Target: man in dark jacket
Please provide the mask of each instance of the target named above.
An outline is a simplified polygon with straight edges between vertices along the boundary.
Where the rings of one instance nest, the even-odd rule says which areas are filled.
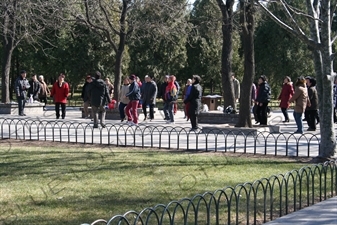
[[[130,126],[137,125],[138,125],[138,112],[137,110],[140,98],[140,89],[137,82],[136,77],[136,76],[132,74],[132,75],[129,76],[130,85],[129,88],[129,93],[127,93],[125,97],[128,97],[130,101],[126,107],[125,106],[125,111],[128,118],[128,123]]]
[[[188,114],[189,114],[190,119],[192,128],[191,131],[195,131],[198,129],[198,125],[197,116],[200,112],[201,110],[201,104],[202,88],[199,83],[200,83],[201,79],[200,76],[196,75],[193,75],[192,86],[190,93],[187,98],[184,102],[185,104],[190,103],[189,110]]]
[[[267,79],[265,75],[261,75],[258,81],[259,85],[258,93],[257,95],[256,102],[257,106],[256,113],[259,118],[260,125],[264,126],[267,125],[267,119],[268,115],[267,111],[268,103],[270,102],[271,96],[271,89],[268,83],[267,84]]]
[[[144,116],[144,120],[148,119],[147,118],[147,106],[149,106],[150,114],[150,120],[154,119],[154,108],[156,101],[157,90],[157,86],[155,82],[152,80],[151,76],[147,75],[145,77],[145,82],[142,86],[142,94],[141,92],[142,105]]]
[[[83,101],[83,104],[84,118],[89,118],[89,112],[88,108],[91,104],[90,103],[91,98],[89,88],[90,90],[90,84],[93,80],[91,76],[92,75],[87,75],[85,83],[82,88],[82,90],[81,97]],[[92,109],[91,111],[91,117],[93,120]]]
[[[112,102],[111,101],[106,83],[101,78],[101,73],[97,71],[95,74],[95,79],[89,84],[89,88],[88,88],[90,95],[90,101],[92,108],[92,112],[94,119],[94,128],[98,128],[98,118],[97,113],[99,113],[100,123],[103,128],[105,127],[105,119],[106,111],[105,107],[108,103]]]
[[[30,86],[29,91],[29,98],[31,94],[33,98],[33,100],[39,100],[39,95],[41,87],[40,83],[37,79],[37,78],[36,74],[34,74],[29,82]]]
[[[317,112],[318,104],[318,96],[316,88],[316,80],[313,78],[309,78],[311,79],[307,79],[308,93],[308,97],[310,102],[310,106],[307,105],[306,109],[305,110],[305,117],[307,121],[309,128],[306,130],[309,131],[315,131],[316,129],[316,118],[318,115],[318,110]]]
[[[21,71],[20,76],[16,79],[15,84],[15,91],[18,103],[18,112],[20,116],[26,116],[26,114],[24,114],[24,111],[27,94],[27,90],[29,90],[30,86],[30,85],[27,79],[26,78],[26,71],[22,70],[24,71]]]

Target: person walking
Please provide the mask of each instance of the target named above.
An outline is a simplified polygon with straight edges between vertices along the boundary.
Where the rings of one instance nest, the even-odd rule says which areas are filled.
[[[140,89],[138,85],[136,76],[132,74],[132,75],[129,76],[129,83],[130,81],[129,92],[124,96],[127,97],[128,97],[130,101],[129,102],[127,106],[125,107],[125,111],[128,118],[128,124],[131,126],[138,125],[138,112],[137,110],[140,98]]]
[[[145,77],[145,82],[142,86],[142,92],[141,96],[142,102],[142,107],[144,115],[144,122],[147,118],[147,106],[149,107],[150,119],[150,121],[154,119],[154,108],[156,101],[157,90],[157,86],[155,82],[153,81],[151,76],[147,75]]]
[[[160,95],[161,99],[162,97],[163,102],[165,102],[165,96],[166,88],[168,84],[168,81],[169,75],[165,75],[164,80],[164,81],[161,85],[159,89]],[[170,115],[165,113],[168,112],[163,109],[164,116],[164,120],[166,121],[170,119],[169,116]]]
[[[50,96],[50,91],[47,84],[46,84],[44,80],[44,76],[43,75],[39,75],[39,79],[38,77],[40,84],[41,88],[40,89],[39,96],[39,100],[40,102],[44,102],[43,110],[47,110],[45,108],[47,104],[47,97]]]
[[[61,115],[62,119],[64,119],[66,115],[66,108],[67,98],[69,94],[69,85],[66,81],[65,83],[65,74],[61,73],[58,78],[58,79],[53,85],[51,92],[51,97],[53,97],[55,105],[56,119],[59,119],[60,115],[60,105],[61,107]]]
[[[174,115],[177,113],[178,109],[178,103],[176,100],[173,104],[173,111]],[[177,81],[176,79],[174,82],[174,84],[177,90],[177,98],[178,98],[180,90],[180,86],[178,82]],[[172,76],[174,76],[173,74]]]
[[[290,97],[289,103],[295,102],[294,113],[293,113],[295,121],[297,126],[297,130],[293,133],[297,133],[302,134],[303,132],[302,115],[306,109],[307,105],[310,106],[310,104],[308,96],[308,91],[306,87],[306,79],[302,76],[297,79],[295,86],[295,90],[294,94],[291,99]]]
[[[20,73],[20,77],[19,75],[15,82],[15,91],[18,103],[18,112],[19,116],[26,116],[26,113],[25,115],[24,111],[27,95],[27,90],[29,90],[30,86],[30,85],[27,79],[26,80],[26,75],[27,75],[25,70],[22,70]]]
[[[121,86],[119,102],[119,110],[121,122],[123,122],[125,118],[125,108],[128,104],[130,101],[128,97],[126,97],[127,93],[129,93],[129,85],[130,87],[129,79],[126,77],[123,81],[123,85]]]
[[[192,85],[192,79],[188,79],[184,88],[182,97],[183,102],[187,99],[191,91]],[[189,119],[189,112],[188,114],[189,110],[190,104],[188,101],[185,105],[184,103],[184,119],[187,119],[188,122]]]
[[[291,80],[292,79],[288,76],[287,75],[284,79],[282,89],[280,94],[278,98],[280,101],[280,107],[285,119],[284,119],[283,123],[289,122],[288,109],[290,105],[289,103],[289,99],[293,96],[294,92],[293,86]]]
[[[170,123],[174,124],[174,104],[177,100],[177,89],[175,84],[174,83],[176,79],[174,75],[170,75],[172,76],[169,76],[167,85],[165,90],[164,101],[164,113],[167,117],[168,115],[168,120],[165,121],[168,123]]]
[[[89,85],[88,89],[90,97],[90,101],[92,108],[92,113],[94,121],[94,125],[93,128],[98,128],[98,120],[100,120],[100,124],[102,128],[106,128],[105,121],[106,111],[105,106],[111,102],[111,99],[109,93],[108,87],[107,85],[101,77],[101,73],[97,70],[95,73],[95,79],[92,80]]]
[[[257,106],[256,113],[259,119],[258,121],[259,121],[261,126],[266,126],[267,124],[268,113],[267,112],[268,103],[270,102],[271,96],[271,89],[268,83],[267,82],[267,78],[265,75],[261,75],[259,78],[258,82],[259,84],[258,92],[256,100]]]
[[[30,82],[29,80],[30,85],[29,92],[28,90],[29,96],[29,97],[32,96],[33,100],[39,100],[39,95],[41,87],[40,83],[37,79],[37,75],[35,73],[31,78]]]
[[[106,78],[105,81],[106,85],[107,85],[110,98],[111,99],[113,99],[113,93],[114,87],[112,83],[111,83],[109,78]]]
[[[307,106],[305,110],[305,114],[307,119],[307,123],[309,127],[307,130],[308,131],[316,131],[316,119],[318,116],[318,96],[316,88],[316,79],[312,78],[311,77],[308,81],[307,79],[308,91],[308,96],[310,104],[310,105]]]
[[[190,104],[189,109],[188,116],[189,114],[191,125],[192,127],[190,131],[195,131],[199,129],[198,126],[198,122],[197,117],[201,110],[202,106],[201,102],[202,92],[202,88],[200,84],[201,80],[200,76],[196,75],[193,75],[192,84],[190,93],[184,102],[185,104],[189,103]]]
[[[89,118],[89,107],[91,104],[91,98],[89,88],[90,90],[90,83],[93,81],[91,75],[87,75],[85,81],[85,82],[82,88],[81,97],[83,101],[83,104],[84,118],[87,119]],[[90,118],[93,119],[93,110],[91,110]]]

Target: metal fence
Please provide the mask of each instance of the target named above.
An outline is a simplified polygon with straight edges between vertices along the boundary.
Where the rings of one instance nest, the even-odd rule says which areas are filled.
[[[17,139],[47,141],[92,144],[102,144],[119,146],[123,146],[177,149],[188,150],[216,151],[238,153],[244,153],[273,155],[311,157],[319,155],[319,151],[320,135],[312,133],[301,134],[285,133],[274,134],[266,131],[262,132],[254,130],[250,131],[237,129],[234,131],[229,130],[225,131],[217,128],[207,128],[207,130],[191,131],[187,128],[177,126],[157,125],[148,125],[130,126],[120,123],[107,123],[105,128],[93,128],[93,125],[85,122],[60,120],[45,120],[38,118],[21,119],[15,118],[0,118],[0,139]]]
[[[276,175],[258,180],[237,185],[236,187],[226,187],[223,189],[196,195],[191,198],[185,198],[177,201],[173,201],[166,205],[160,204],[153,207],[143,209],[141,212],[129,211],[122,215],[116,215],[107,221],[103,219],[97,220],[91,225],[103,224],[110,225],[136,224],[149,225],[176,224],[192,225],[201,224],[260,224],[269,221],[311,205],[315,203],[337,195],[337,161],[330,161],[323,164],[319,164],[312,166],[307,166],[298,170],[294,170],[283,175]]]

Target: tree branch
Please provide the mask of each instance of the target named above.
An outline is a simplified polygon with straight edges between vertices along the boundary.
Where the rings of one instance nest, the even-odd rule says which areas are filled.
[[[256,0],[257,4],[267,13],[267,15],[284,29],[295,36],[298,37],[307,44],[316,48],[320,48],[320,44],[309,38],[302,32],[298,32],[302,30],[298,29],[295,29],[287,24],[281,20],[276,16],[265,6],[264,2],[260,3],[262,2],[260,0]]]

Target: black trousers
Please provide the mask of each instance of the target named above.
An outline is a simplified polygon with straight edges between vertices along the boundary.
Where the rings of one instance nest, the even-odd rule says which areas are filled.
[[[45,107],[47,103],[47,97],[40,97],[39,99],[41,103],[44,102],[45,104],[43,108],[45,108]]]
[[[198,129],[198,122],[197,115],[193,109],[193,112],[190,111],[189,114],[190,121],[191,123],[192,129]]]
[[[18,114],[20,115],[24,115],[24,110],[26,101],[25,98],[20,96],[21,97],[17,97],[18,105]]]
[[[148,104],[149,108],[150,119],[152,119],[150,120],[154,119],[154,104]],[[147,104],[144,102],[142,105],[142,107],[145,118],[147,118]]]
[[[56,118],[59,119],[60,115],[60,105],[61,107],[61,113],[62,119],[64,119],[66,114],[66,103],[62,103],[58,102],[56,103],[55,104]]]
[[[309,128],[316,130],[316,119],[318,112],[317,110],[305,110],[305,116],[307,120],[307,125],[308,123]]]
[[[262,106],[261,104],[260,106],[261,102],[257,107],[256,113],[259,119],[260,125],[267,125],[267,111],[268,101],[267,103],[262,103]]]
[[[289,118],[287,108],[281,108],[281,110],[285,118],[285,121],[289,121]]]

